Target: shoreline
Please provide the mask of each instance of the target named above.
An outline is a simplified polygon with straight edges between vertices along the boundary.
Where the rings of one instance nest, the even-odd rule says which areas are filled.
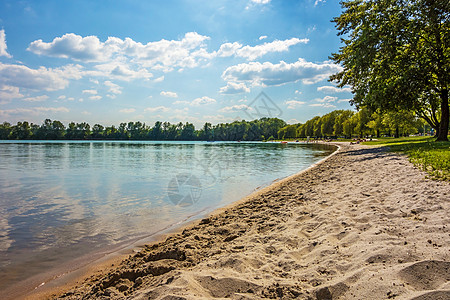
[[[85,297],[170,299],[201,299],[220,298],[255,299],[276,297],[286,299],[378,299],[399,297],[403,299],[443,299],[450,296],[450,251],[448,230],[450,205],[450,183],[427,180],[424,173],[417,169],[403,156],[386,152],[380,148],[370,148],[366,146],[341,144],[341,149],[307,169],[272,184],[236,202],[216,210],[202,220],[192,222],[165,236],[123,261],[100,272],[94,273],[75,289],[60,289],[52,298],[76,299]]]
[[[7,289],[6,299],[17,299],[17,297],[25,299],[46,299],[52,295],[60,293],[77,285],[83,280],[93,274],[95,274],[111,265],[116,265],[129,256],[135,254],[147,245],[159,243],[169,236],[178,233],[199,221],[202,217],[206,218],[219,213],[225,209],[233,207],[265,191],[270,190],[275,186],[312,168],[313,168],[338,152],[340,148],[339,145],[330,144],[337,148],[334,152],[311,165],[305,169],[286,177],[276,179],[268,185],[264,185],[256,188],[248,195],[240,199],[221,207],[216,208],[209,212],[201,211],[189,216],[184,220],[171,224],[166,227],[151,234],[133,239],[122,243],[113,247],[106,247],[100,250],[69,261],[64,267],[50,271],[45,276],[37,275],[27,279],[11,288]],[[22,286],[27,286],[27,292],[23,292]],[[322,143],[329,145],[329,143]]]

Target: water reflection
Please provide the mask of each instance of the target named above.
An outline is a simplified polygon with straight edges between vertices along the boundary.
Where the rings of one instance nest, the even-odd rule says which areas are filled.
[[[152,233],[201,211],[207,212],[245,196],[257,187],[297,172],[331,153],[335,149],[320,145],[309,146],[302,144],[282,145],[278,143],[211,143],[193,142],[189,143],[171,142],[32,142],[22,143],[0,142],[0,273],[5,274],[0,281],[0,290],[15,280],[19,280],[53,267],[65,260],[80,256],[98,248]],[[175,205],[168,195],[168,183],[181,174],[188,174],[198,179],[201,191],[199,199],[190,205]],[[185,193],[181,188],[176,193]]]

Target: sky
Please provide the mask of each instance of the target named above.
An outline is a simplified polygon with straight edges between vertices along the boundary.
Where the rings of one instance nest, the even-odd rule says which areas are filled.
[[[303,122],[336,109],[353,109],[348,102],[353,97],[348,87],[338,88],[327,79],[342,68],[329,60],[329,56],[340,49],[340,41],[332,19],[340,14],[341,9],[337,0],[212,0],[208,1],[192,0],[145,1],[131,0],[94,1],[90,0],[46,0],[32,1],[0,0],[0,123],[6,121],[14,124],[25,120],[39,125],[47,118],[61,121],[67,125],[70,121],[108,126],[131,121],[140,121],[152,126],[156,121],[191,122],[198,128],[206,122],[214,124],[243,119],[250,120],[262,117],[278,117],[291,124]]]

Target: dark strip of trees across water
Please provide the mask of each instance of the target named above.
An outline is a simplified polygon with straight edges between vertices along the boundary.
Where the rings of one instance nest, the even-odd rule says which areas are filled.
[[[287,125],[285,121],[277,118],[262,118],[258,120],[248,121],[237,121],[230,123],[213,125],[210,123],[205,123],[201,129],[197,130],[191,122],[172,124],[168,122],[156,122],[153,127],[147,125],[139,121],[135,122],[121,123],[118,127],[114,126],[103,126],[97,123],[91,127],[88,123],[84,122],[80,123],[70,122],[67,127],[60,121],[54,121],[47,119],[40,125],[25,122],[19,122],[15,125],[5,122],[0,125],[0,139],[25,140],[177,140],[190,141],[194,140],[213,141],[234,141],[238,140],[257,141],[264,140],[277,137],[278,131]]]
[[[197,130],[191,122],[172,124],[168,122],[156,122],[153,127],[139,121],[135,122],[122,123],[118,126],[103,126],[99,124],[92,126],[85,122],[80,123],[70,122],[67,127],[61,122],[47,119],[41,125],[25,122],[19,122],[15,125],[5,122],[0,125],[0,139],[8,140],[178,140],[191,141],[195,140],[210,141],[257,141],[279,139],[316,137],[314,138],[343,137],[347,138],[385,135],[392,136],[408,135],[418,133],[423,133],[426,129],[423,121],[411,111],[388,112],[383,114],[376,112],[372,112],[364,107],[357,112],[349,110],[335,110],[323,116],[317,116],[302,124],[289,125],[283,120],[276,118],[263,118],[251,121],[235,121],[231,123],[222,123],[215,125],[206,122],[202,128]]]

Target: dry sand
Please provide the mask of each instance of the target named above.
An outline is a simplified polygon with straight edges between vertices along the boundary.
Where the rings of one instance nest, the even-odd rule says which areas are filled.
[[[272,186],[236,204],[167,237],[165,241],[147,246],[141,251],[108,270],[94,274],[75,288],[57,297],[71,299],[210,299],[214,298],[255,299],[265,298],[284,299],[450,299],[450,183],[425,179],[426,174],[413,167],[405,157],[364,146],[343,144],[340,151],[315,167]]]

